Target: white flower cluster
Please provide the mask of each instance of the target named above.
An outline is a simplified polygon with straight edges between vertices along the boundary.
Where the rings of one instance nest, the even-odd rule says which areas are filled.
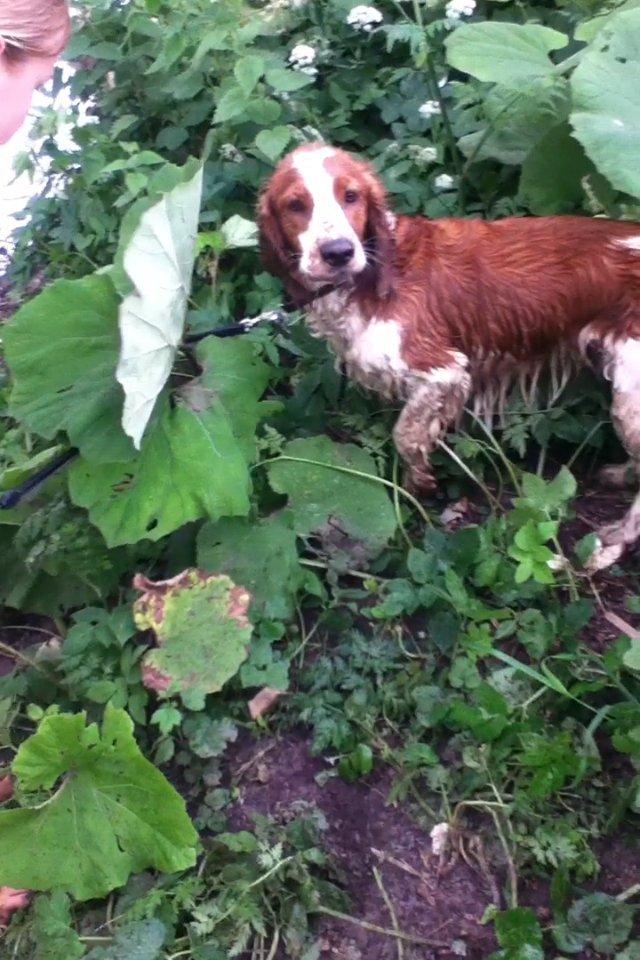
[[[375,26],[381,23],[383,18],[381,12],[375,7],[364,5],[356,5],[349,12],[346,19],[347,24],[358,30],[366,32],[371,32]]]
[[[428,100],[419,107],[418,112],[423,118],[430,118],[439,115],[441,112],[441,108],[440,103],[436,100]]]
[[[311,76],[317,75],[318,69],[313,65],[316,58],[316,49],[309,44],[301,43],[295,46],[291,51],[289,55],[288,60],[293,69]]]
[[[435,177],[433,183],[434,188],[438,191],[446,191],[452,189],[454,185],[454,178],[448,174],[444,173]]]
[[[463,17],[471,16],[474,12],[476,8],[476,0],[449,0],[445,8],[445,13],[448,19],[457,20]]]
[[[437,148],[430,146],[424,146],[417,144],[412,144],[408,146],[407,151],[409,155],[414,161],[418,165],[426,166],[437,161]]]

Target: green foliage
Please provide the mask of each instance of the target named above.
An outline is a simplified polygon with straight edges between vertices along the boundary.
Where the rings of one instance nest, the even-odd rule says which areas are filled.
[[[247,689],[266,686],[291,692],[259,727],[310,727],[316,752],[327,751],[334,765],[327,774],[364,782],[388,764],[391,802],[414,803],[426,820],[451,822],[463,844],[481,834],[490,873],[501,878],[506,861],[518,879],[556,873],[553,935],[562,954],[593,948],[632,960],[638,941],[628,942],[634,908],[598,893],[582,897],[570,888],[597,875],[595,841],[628,824],[639,807],[640,660],[636,641],[620,640],[601,653],[582,643],[593,606],[564,552],[561,524],[568,519],[577,484],[566,468],[548,482],[544,463],[565,463],[579,445],[590,454],[609,442],[604,399],[586,379],[562,394],[552,377],[534,407],[510,397],[505,425],[497,439],[478,428],[450,441],[461,461],[505,504],[458,530],[423,530],[414,506],[397,488],[390,440],[391,411],[340,379],[324,346],[295,322],[282,332],[258,330],[236,341],[182,337],[256,314],[282,302],[278,283],[259,270],[254,217],[257,189],[286,149],[319,136],[369,157],[401,213],[492,217],[555,212],[637,218],[638,2],[478,0],[473,16],[454,19],[442,3],[382,4],[383,26],[360,33],[344,22],[350,4],[341,1],[259,4],[244,1],[86,0],[81,26],[70,44],[80,69],[67,82],[72,95],[90,99],[95,124],[68,123],[66,144],[56,139],[59,117],[44,112],[39,127],[47,186],[30,205],[11,269],[16,296],[27,301],[2,331],[11,380],[0,380],[0,489],[21,482],[71,445],[81,456],[67,474],[50,480],[34,502],[1,514],[0,596],[7,605],[57,616],[56,638],[15,654],[22,668],[0,681],[1,742],[17,750],[18,806],[0,811],[0,882],[48,888],[23,921],[13,920],[7,942],[34,960],[69,960],[84,955],[78,934],[98,926],[93,909],[73,907],[65,891],[77,898],[101,895],[127,881],[132,870],[188,871],[177,877],[132,876],[108,917],[112,942],[89,945],[93,960],[218,959],[244,953],[311,960],[319,951],[311,920],[320,904],[344,908],[319,838],[325,823],[316,811],[295,809],[284,825],[258,819],[254,830],[218,835],[237,792],[222,763],[247,724]],[[173,597],[155,623],[162,645],[147,655],[131,619],[132,573],[168,578],[198,565],[208,576]],[[501,960],[543,957],[546,943],[532,911],[518,907],[511,871],[507,910],[494,916]],[[207,857],[191,871],[196,841],[182,802],[140,750],[168,765],[197,822],[207,832]],[[442,483],[458,498],[469,479],[439,451],[434,458]],[[250,594],[253,629],[229,616],[231,581]],[[289,65],[296,44],[310,43],[316,51],[315,74]],[[134,380],[127,380],[119,329],[136,340]],[[541,446],[538,476],[505,461],[510,451],[528,464]],[[160,694],[180,695],[149,708],[152,669]],[[29,280],[56,280],[33,299]],[[454,177],[451,190],[438,185],[441,173]],[[71,827],[70,802],[82,815]]]
[[[98,897],[123,884],[131,873],[151,866],[168,872],[184,869],[194,864],[196,835],[185,810],[184,803],[159,771],[142,756],[132,736],[132,723],[124,711],[108,707],[101,732],[95,724],[87,726],[84,714],[62,714],[45,717],[36,733],[21,746],[12,765],[22,796],[50,791],[61,778],[58,788],[43,803],[0,812],[1,883],[18,888],[70,891],[79,901]],[[60,837],[65,837],[64,847],[59,844]]]

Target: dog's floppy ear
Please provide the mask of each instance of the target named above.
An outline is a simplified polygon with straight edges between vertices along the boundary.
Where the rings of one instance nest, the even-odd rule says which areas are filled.
[[[260,196],[257,211],[257,220],[259,231],[259,245],[261,261],[267,270],[283,281],[287,295],[294,305],[300,305],[306,298],[309,292],[291,276],[293,266],[291,256],[270,199],[268,187]]]
[[[373,171],[368,171],[367,182],[367,196],[368,202],[366,236],[367,247],[372,251],[372,259],[374,263],[376,290],[378,297],[387,298],[393,290],[395,251],[395,240],[394,236],[395,218],[388,207],[386,195],[384,188]]]

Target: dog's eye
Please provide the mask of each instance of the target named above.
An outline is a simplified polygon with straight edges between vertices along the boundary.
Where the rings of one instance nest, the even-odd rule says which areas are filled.
[[[346,203],[351,204],[355,203],[359,199],[359,195],[357,191],[352,189],[345,190],[344,198]]]
[[[292,212],[302,213],[306,210],[304,200],[298,198],[294,198],[289,200],[287,204],[288,209]]]

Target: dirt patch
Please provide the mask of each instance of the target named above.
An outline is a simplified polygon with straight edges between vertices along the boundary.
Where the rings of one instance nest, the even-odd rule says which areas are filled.
[[[372,774],[366,781],[353,784],[331,777],[321,787],[314,778],[331,768],[325,760],[309,755],[309,741],[299,734],[273,743],[244,741],[233,752],[229,765],[233,779],[244,769],[239,782],[240,796],[230,816],[234,829],[248,828],[252,812],[283,816],[296,800],[316,804],[329,823],[325,841],[344,877],[353,917],[387,929],[394,925],[372,870],[377,866],[402,933],[448,945],[442,947],[404,944],[404,960],[450,960],[462,956],[475,960],[486,958],[496,946],[490,930],[479,922],[492,897],[485,878],[461,860],[439,875],[428,835],[401,806],[386,806],[391,777],[387,771]],[[397,940],[346,922],[324,918],[319,922],[324,958],[334,960],[398,960]]]

